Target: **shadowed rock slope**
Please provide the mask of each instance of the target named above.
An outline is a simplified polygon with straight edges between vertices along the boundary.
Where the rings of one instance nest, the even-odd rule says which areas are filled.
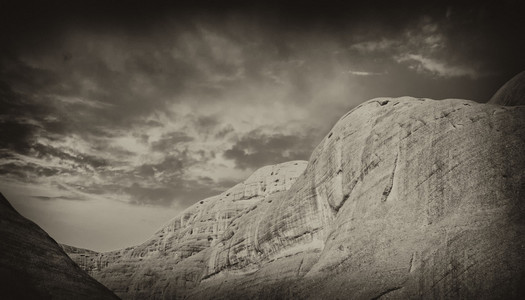
[[[525,70],[515,76],[501,87],[492,97],[489,102],[491,104],[497,104],[501,105],[510,106],[525,105]]]
[[[519,299],[525,283],[525,154],[525,106],[508,107],[455,99],[437,101],[405,97],[374,99],[362,104],[342,117],[313,153],[304,172],[289,186],[261,195],[262,187],[257,179],[232,190],[244,191],[237,196],[230,191],[193,206],[161,230],[148,242],[142,245],[110,253],[72,255],[77,262],[82,257],[86,269],[96,278],[125,299],[157,298],[224,299],[284,299],[402,299],[413,298],[436,299]],[[276,182],[272,177],[263,182]]]
[[[0,193],[0,280],[1,294],[0,298],[5,299],[119,299],[112,292],[92,278],[76,265],[66,254],[57,243],[35,224],[18,214],[5,198]]]

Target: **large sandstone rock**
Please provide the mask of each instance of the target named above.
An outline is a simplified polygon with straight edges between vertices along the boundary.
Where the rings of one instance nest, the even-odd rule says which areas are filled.
[[[510,106],[525,105],[525,70],[515,76],[501,87],[493,96],[489,101],[490,104],[497,104],[501,105]]]
[[[150,239],[141,245],[107,253],[98,253],[89,250],[63,245],[65,251],[87,272],[122,297],[138,299],[151,298],[168,298],[185,295],[187,291],[197,286],[204,275],[208,258],[205,251],[224,243],[223,239],[230,233],[230,225],[235,218],[249,214],[260,205],[267,203],[290,188],[292,184],[304,170],[307,163],[303,161],[293,161],[277,165],[264,167],[258,170],[245,181],[216,196],[198,202],[168,223]]]
[[[405,97],[372,99],[342,117],[313,153],[306,169],[292,185],[269,194],[266,179],[266,193],[259,179],[191,207],[144,244],[119,251],[99,254],[83,253],[92,275],[125,299],[161,298],[222,299],[278,298],[343,299],[402,299],[413,298],[436,299],[518,299],[525,291],[525,203],[525,115],[523,106],[507,107],[454,99],[440,101]]]
[[[0,299],[119,299],[112,292],[89,276],[72,261],[54,240],[35,224],[18,214],[1,193],[0,196]]]

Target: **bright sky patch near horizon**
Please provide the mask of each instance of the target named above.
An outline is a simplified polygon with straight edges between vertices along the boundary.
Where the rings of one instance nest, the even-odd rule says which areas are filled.
[[[504,82],[525,69],[522,8],[518,1],[477,2],[474,7],[443,3],[409,8],[366,5],[319,4],[313,1],[286,5],[219,5],[206,2],[201,5],[169,6],[128,3],[124,7],[117,5],[71,4],[52,1],[45,4],[1,4],[0,89],[0,190],[22,214],[37,223],[59,242],[100,251],[122,248],[144,241],[163,224],[197,201],[219,193],[241,181],[259,167],[297,159],[307,160],[314,148],[343,114],[364,101],[379,96],[411,96],[438,99],[459,97],[485,103]]]

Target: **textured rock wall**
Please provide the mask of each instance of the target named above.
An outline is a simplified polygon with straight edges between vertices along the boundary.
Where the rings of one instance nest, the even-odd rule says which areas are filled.
[[[236,276],[231,265],[224,274],[204,280],[192,294],[194,298],[275,298],[350,299],[423,298],[440,299],[461,298],[472,299],[521,298],[525,281],[524,230],[525,154],[525,107],[506,107],[479,104],[466,100],[392,99],[383,98],[366,102],[342,118],[314,152],[305,173],[287,193],[266,210],[258,227],[259,231],[271,226],[269,241],[276,247],[263,248],[258,270],[249,275]],[[264,256],[279,252],[273,260]]]
[[[341,174],[343,184],[334,186],[333,190],[342,189],[342,198],[326,198],[329,203],[342,201],[343,205],[338,209],[319,260],[306,277],[324,283],[314,290],[314,297],[347,295],[351,298],[372,298],[387,294],[396,298],[478,298],[519,297],[517,290],[524,281],[523,232],[523,204],[525,155],[525,130],[524,107],[513,108],[479,104],[470,101],[454,100],[434,101],[426,99],[378,99],[367,103],[342,119],[333,130],[332,134],[316,152],[337,156],[343,152],[341,172],[331,172],[333,178]],[[314,154],[320,163],[312,168],[322,170],[334,167],[330,156],[322,160],[323,154]]]
[[[293,184],[269,192],[268,184],[275,184],[277,179],[251,180],[189,209],[142,245],[120,251],[92,256],[100,266],[92,275],[125,299],[156,298],[233,299],[237,298],[386,299],[426,298],[437,299],[459,298],[472,299],[520,298],[525,282],[524,196],[525,192],[525,106],[507,107],[454,99],[440,101],[405,97],[372,99],[342,117],[313,153],[306,169]]]
[[[122,297],[139,299],[146,298],[168,298],[174,295],[184,295],[180,290],[190,289],[196,286],[205,274],[208,257],[203,250],[224,244],[223,239],[230,234],[229,227],[232,222],[241,215],[248,214],[262,204],[288,189],[305,168],[307,163],[303,161],[292,161],[282,164],[263,167],[255,172],[245,181],[216,196],[200,201],[169,222],[150,239],[141,245],[107,253],[99,253],[64,245],[65,249],[73,259],[91,275]]]
[[[118,299],[112,292],[82,271],[66,254],[55,241],[51,238],[37,225],[18,214],[1,193],[0,196],[0,299]]]

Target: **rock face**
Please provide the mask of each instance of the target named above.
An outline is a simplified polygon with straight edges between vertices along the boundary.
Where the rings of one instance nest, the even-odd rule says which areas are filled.
[[[141,245],[115,252],[96,254],[84,252],[85,265],[94,277],[125,299],[161,298],[220,299],[283,299],[402,299],[413,298],[436,299],[519,299],[525,291],[525,113],[525,106],[508,107],[454,99],[437,101],[404,97],[374,99],[364,103],[342,117],[313,153],[306,169],[292,184],[288,185],[302,170],[294,170],[293,175],[283,174],[289,164],[274,166],[282,171],[268,177],[268,169],[260,170],[242,185],[193,206],[158,232],[151,240]],[[72,253],[77,262],[80,255]]]
[[[525,70],[514,77],[501,87],[492,97],[489,102],[491,104],[497,104],[501,105],[510,106],[525,105]]]
[[[5,299],[119,299],[112,292],[89,276],[72,261],[54,240],[35,224],[18,214],[5,198],[0,194],[0,298]]]
[[[235,218],[249,214],[259,206],[270,202],[290,188],[298,176],[302,174],[307,164],[305,161],[293,161],[277,165],[264,167],[258,170],[245,181],[218,195],[198,202],[168,223],[149,240],[140,245],[112,252],[102,253],[63,245],[65,251],[82,267],[91,275],[103,283],[117,294],[127,298],[141,299],[148,298],[168,298],[186,295],[187,291],[197,286],[205,273],[208,256],[202,256],[210,249],[224,243],[225,236],[231,234],[230,225]]]

